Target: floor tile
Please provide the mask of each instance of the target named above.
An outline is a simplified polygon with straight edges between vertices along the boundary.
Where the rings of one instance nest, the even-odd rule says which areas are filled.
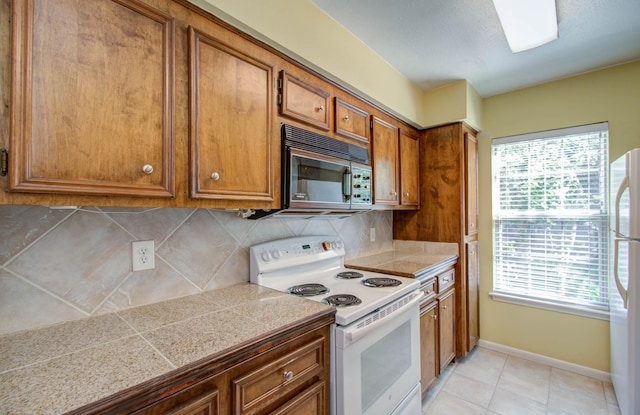
[[[504,368],[497,385],[499,389],[517,394],[529,398],[546,405],[548,398],[550,384],[551,368],[548,366],[510,356],[507,361]]]
[[[604,400],[591,398],[583,394],[577,395],[576,392],[561,388],[551,388],[547,411],[547,415],[608,415],[609,413],[607,404]]]
[[[454,414],[477,415],[484,415],[486,412],[485,408],[466,401],[451,394],[450,394],[443,390],[436,396],[432,405],[427,408],[426,415],[450,415]]]
[[[553,368],[551,374],[551,385],[552,389],[559,387],[575,393],[580,393],[600,400],[605,401],[604,388],[602,381],[564,370],[555,368]]]
[[[488,407],[494,392],[494,388],[488,384],[454,373],[453,373],[442,390],[446,392],[472,403],[476,404],[485,408]]]
[[[533,399],[522,397],[523,393],[517,394],[506,390],[496,389],[490,404],[489,408],[493,411],[501,415],[545,415],[546,411],[546,404],[537,401]]]

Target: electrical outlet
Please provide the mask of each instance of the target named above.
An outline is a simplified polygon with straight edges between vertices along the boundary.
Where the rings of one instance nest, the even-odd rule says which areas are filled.
[[[155,257],[154,240],[148,241],[136,241],[132,242],[132,267],[133,271],[138,271],[151,269],[155,269]]]
[[[375,242],[376,235],[375,234],[375,228],[370,228],[370,242]]]

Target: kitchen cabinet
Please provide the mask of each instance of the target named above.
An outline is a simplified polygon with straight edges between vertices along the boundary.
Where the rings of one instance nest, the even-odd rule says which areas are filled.
[[[439,330],[439,363],[441,372],[454,360],[456,352],[455,335],[455,296],[454,298],[455,288],[439,295],[438,300]]]
[[[11,107],[9,189],[14,192],[117,195],[136,197],[173,197],[175,192],[174,162],[175,54],[175,20],[171,15],[136,0],[121,1],[105,0],[34,1],[13,0],[13,56]]]
[[[466,124],[458,122],[422,131],[419,144],[420,158],[419,178],[420,182],[420,209],[416,211],[394,211],[394,222],[393,227],[394,239],[457,243],[459,248],[458,261],[455,267],[455,341],[456,356],[463,357],[474,347],[479,332],[477,326],[479,319],[477,304],[479,274],[476,264],[474,277],[475,285],[473,289],[469,289],[469,261],[466,243],[478,241],[477,202],[477,147],[476,132]]]
[[[400,206],[407,206],[416,207],[420,204],[419,193],[420,193],[419,186],[419,138],[405,130],[401,128],[400,133],[400,187],[401,191]]]
[[[317,86],[313,85],[309,82],[294,76],[288,72],[282,71],[279,81],[279,87],[280,93],[279,98],[280,114],[287,117],[326,131],[330,130],[331,94]]]
[[[450,268],[433,277],[422,277],[420,289],[424,294],[420,307],[420,334],[421,366],[421,376],[422,398],[428,391],[435,383],[439,375],[455,359],[455,288],[455,269]]]
[[[279,132],[273,106],[274,76],[275,58],[263,49],[241,38],[233,39],[233,43],[222,43],[204,31],[189,27],[190,118],[191,127],[189,136],[190,160],[190,194],[192,198],[269,202],[275,202],[274,171],[279,168]]]
[[[398,127],[386,121],[372,115],[371,123],[372,127],[372,154],[374,198],[374,204],[379,205],[398,205],[399,173],[398,167],[399,165],[398,142],[399,138]]]
[[[370,138],[369,117],[369,113],[365,110],[336,97],[335,100],[335,133],[341,136],[359,141],[365,144],[369,144]]]

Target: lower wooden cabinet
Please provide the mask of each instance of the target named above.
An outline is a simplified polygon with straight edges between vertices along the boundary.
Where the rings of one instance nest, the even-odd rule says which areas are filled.
[[[428,391],[435,383],[441,372],[454,360],[456,353],[455,306],[455,273],[453,269],[449,269],[436,276],[422,279],[421,289],[425,295],[420,305],[421,373],[422,398]]]

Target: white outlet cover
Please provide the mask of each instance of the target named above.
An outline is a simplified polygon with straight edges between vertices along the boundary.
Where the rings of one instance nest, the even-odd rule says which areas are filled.
[[[136,241],[132,242],[132,270],[137,271],[146,270],[155,268],[155,249],[153,239],[148,241]]]

